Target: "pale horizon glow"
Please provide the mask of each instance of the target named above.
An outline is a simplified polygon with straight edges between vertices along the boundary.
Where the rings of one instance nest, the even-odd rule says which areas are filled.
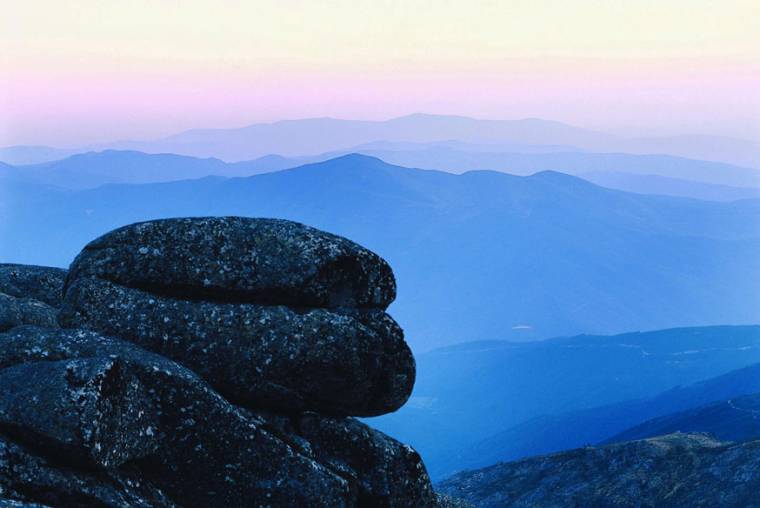
[[[39,0],[5,6],[0,28],[0,146],[23,144],[74,146],[125,139],[151,139],[198,127],[233,127],[285,119],[324,117],[379,120],[419,112],[501,119],[536,117],[629,134],[715,134],[760,140],[760,5],[756,0],[715,2],[706,0],[529,2],[402,1],[264,1],[60,2]]]

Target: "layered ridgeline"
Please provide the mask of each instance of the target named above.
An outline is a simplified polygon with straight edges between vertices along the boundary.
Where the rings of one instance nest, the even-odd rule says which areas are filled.
[[[64,284],[62,270],[10,265],[0,267],[1,310],[12,309],[0,335],[0,498],[54,506],[398,506],[421,507],[438,505],[421,459],[414,450],[350,417],[392,412],[407,400],[415,379],[415,363],[399,326],[384,311],[395,296],[395,281],[389,265],[377,255],[348,240],[292,222],[228,217],[155,221],[123,227],[88,244],[73,263]],[[62,328],[38,318],[40,314],[56,316]],[[38,313],[13,310],[13,306],[39,306]]]
[[[482,467],[498,462],[598,443],[647,420],[760,391],[760,326],[720,326],[686,328],[605,336],[584,335],[530,343],[512,343],[504,341],[477,342],[448,347],[417,355],[417,381],[410,401],[397,412],[373,420],[372,425],[414,446],[425,458],[431,476],[437,480],[462,470]]]
[[[558,508],[572,506],[658,507],[662,506],[687,508],[698,506],[758,507],[757,492],[760,487],[760,440],[739,444],[719,441],[705,434],[673,434],[655,438],[600,447],[587,447],[567,452],[496,465],[480,470],[461,473],[437,485],[437,490],[470,501],[477,508],[536,507]]]
[[[453,140],[470,145],[487,145],[491,147],[508,147],[513,151],[555,151],[559,148],[574,151],[617,152],[655,154],[670,154],[698,159],[720,161],[751,167],[760,167],[760,148],[755,141],[707,135],[639,138],[626,138],[553,121],[531,118],[516,120],[485,120],[447,115],[415,114],[383,121],[365,121],[317,118],[261,123],[232,129],[195,129],[152,141],[125,141],[81,148],[79,152],[104,149],[136,150],[151,153],[171,153],[201,157],[214,157],[229,161],[250,160],[274,153],[291,156],[339,151],[383,140],[396,144],[441,143]],[[51,157],[60,158],[63,151],[44,147],[17,147],[0,148],[0,161],[50,161]]]
[[[412,168],[441,170],[458,174],[474,170],[495,170],[517,175],[530,175],[543,171],[556,171],[580,177],[604,187],[639,193],[668,195],[718,201],[760,198],[760,171],[728,164],[663,155],[640,155],[620,153],[594,153],[572,152],[551,147],[512,147],[473,145],[452,142],[419,144],[385,142],[363,145],[339,152],[289,158],[276,155],[268,155],[254,160],[230,163],[213,158],[202,159],[171,154],[150,154],[132,151],[109,150],[79,154],[55,161],[13,167],[0,163],[0,178],[19,183],[50,185],[67,189],[85,189],[107,184],[122,183],[136,184],[176,181],[196,178],[248,176],[290,168],[354,153],[359,153],[379,158],[389,163]],[[499,149],[525,150],[529,152],[504,152]]]
[[[392,310],[417,352],[471,340],[513,339],[522,340],[586,333],[607,334],[697,325],[754,323],[759,302],[760,268],[760,200],[720,203],[634,194],[609,190],[570,176],[551,172],[522,177],[492,172],[474,172],[458,175],[393,166],[376,159],[356,155],[249,178],[209,179],[147,185],[111,185],[75,192],[34,185],[9,183],[0,261],[67,266],[86,241],[130,222],[166,217],[220,215],[275,217],[295,220],[354,239],[390,260],[401,286]]]

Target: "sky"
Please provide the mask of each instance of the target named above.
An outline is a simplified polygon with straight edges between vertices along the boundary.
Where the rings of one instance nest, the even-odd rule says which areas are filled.
[[[498,119],[537,117],[626,134],[716,134],[760,140],[760,3],[756,0],[563,0],[449,1],[445,0],[257,1],[182,0],[118,1],[1,0],[3,16],[0,25],[0,145],[37,144],[65,147],[123,139],[151,139],[198,127],[237,127],[257,122],[310,117],[382,119],[418,112],[449,114]]]

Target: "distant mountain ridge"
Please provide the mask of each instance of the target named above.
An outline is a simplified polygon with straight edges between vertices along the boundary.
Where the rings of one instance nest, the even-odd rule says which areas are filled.
[[[565,153],[531,153],[473,152],[451,149],[463,143],[446,143],[411,152],[392,150],[380,151],[366,150],[369,155],[405,166],[444,170],[459,173],[474,169],[493,169],[515,174],[531,174],[546,170],[554,170],[575,175],[609,188],[641,193],[671,195],[719,201],[760,198],[760,171],[728,165],[666,156],[643,156],[623,154]],[[327,154],[311,157],[289,158],[277,155],[268,155],[255,160],[229,164],[214,158],[202,159],[172,154],[147,154],[142,152],[107,150],[74,155],[62,160],[26,166],[0,166],[0,176],[21,181],[59,186],[70,189],[85,189],[113,183],[156,183],[216,176],[230,177],[247,176],[296,167],[306,162],[329,160],[335,154]],[[707,182],[733,182],[746,187],[734,187]],[[380,146],[399,147],[397,143],[379,143]],[[689,176],[690,180],[661,175]],[[628,174],[625,170],[653,173]]]
[[[150,154],[134,151],[105,150],[101,152],[90,152],[73,155],[61,160],[25,166],[6,166],[0,175],[19,181],[57,186],[69,189],[85,189],[107,184],[132,184],[165,182],[203,178],[209,176],[235,177],[244,176],[291,167],[287,159],[277,156],[268,156],[257,160],[237,163],[227,163],[215,158],[202,159],[174,154]]]
[[[740,418],[750,416],[740,411],[732,411],[728,400],[748,396],[754,400],[760,392],[760,364],[755,364],[695,383],[669,389],[652,397],[620,402],[613,404],[560,414],[539,416],[504,430],[454,453],[446,460],[462,469],[482,467],[499,462],[575,448],[583,445],[640,439],[679,431],[711,432],[719,427],[727,432],[715,434],[721,440],[735,440],[740,436],[754,437],[747,425],[731,423]],[[700,416],[703,412],[709,415],[711,406],[728,409],[721,416],[734,415],[724,420]],[[716,335],[716,344],[721,343],[720,337]]]
[[[108,230],[134,221],[173,216],[230,215],[277,217],[300,221],[356,240],[388,258],[397,274],[400,290],[395,313],[419,350],[470,340],[499,338],[525,340],[586,332],[615,333],[633,329],[654,329],[693,324],[752,323],[756,316],[760,278],[760,233],[754,225],[760,220],[760,200],[720,203],[633,194],[605,189],[571,176],[550,172],[524,177],[484,171],[458,175],[393,166],[369,157],[356,155],[247,178],[216,178],[144,185],[109,185],[83,191],[57,191],[51,187],[5,182],[9,195],[6,232],[0,246],[0,260],[66,266],[87,241]]]
[[[614,139],[610,136],[550,120],[528,119],[504,121],[496,120],[479,120],[461,116],[413,114],[383,121],[349,120],[326,118],[313,118],[252,124],[244,127],[227,129],[195,129],[179,133],[156,141],[111,143],[108,147],[134,149],[149,152],[157,150],[196,156],[213,156],[230,161],[253,159],[273,152],[287,156],[307,155],[346,149],[353,146],[380,140],[408,142],[426,142],[456,139],[461,141],[483,143],[504,142],[538,145],[555,144],[554,139],[563,139],[562,144],[578,145],[591,143],[599,139]]]
[[[677,432],[700,432],[707,433],[721,440],[738,442],[743,441],[760,439],[760,392],[736,397],[651,419],[608,438],[605,443],[619,442],[640,439]]]
[[[598,185],[608,188],[645,194],[654,194],[676,196],[718,201],[732,201],[742,199],[760,199],[760,187],[740,187],[716,184],[712,184],[678,178],[673,178],[656,175],[647,175],[610,171],[600,171],[598,172],[583,173],[578,176]]]
[[[220,129],[193,129],[156,140],[146,141],[122,141],[83,147],[76,151],[94,151],[107,149],[134,150],[152,153],[172,153],[204,158],[213,157],[232,162],[254,159],[274,153],[292,157],[348,150],[352,147],[381,140],[388,142],[415,143],[440,142],[454,140],[474,145],[549,146],[545,151],[554,152],[556,146],[568,146],[582,151],[607,152],[623,152],[641,154],[667,154],[705,160],[719,161],[744,166],[760,168],[760,145],[752,141],[714,136],[686,136],[651,138],[627,138],[552,121],[532,118],[516,120],[484,120],[451,115],[414,114],[382,121],[345,120],[329,118],[315,118],[252,124],[244,127]],[[32,147],[11,147],[5,150],[26,151],[25,160],[31,162],[34,157]],[[42,148],[34,162],[48,161]],[[0,160],[12,161],[4,157],[0,149]]]
[[[88,150],[85,149],[67,149],[44,146],[28,145],[18,145],[14,146],[0,147],[0,162],[12,165],[21,165],[34,164],[62,159],[69,156]]]
[[[546,170],[553,170],[581,177],[602,172],[614,174],[629,173],[639,175],[651,175],[719,185],[760,188],[760,170],[727,164],[667,155],[610,153],[561,152],[529,153],[497,151],[473,151],[437,145],[424,146],[420,149],[412,150],[388,149],[384,150],[360,148],[354,149],[359,153],[379,158],[389,163],[409,167],[442,170],[458,173],[474,170],[496,170],[518,175],[527,175]],[[646,191],[651,194],[655,187],[651,185]]]
[[[760,326],[718,326],[682,328],[604,336],[583,335],[525,344],[495,341],[470,343],[417,354],[418,377],[410,402],[397,412],[373,421],[373,425],[412,444],[424,455],[431,477],[440,478],[460,470],[485,466],[496,462],[597,443],[650,418],[711,402],[758,391],[760,366]]]

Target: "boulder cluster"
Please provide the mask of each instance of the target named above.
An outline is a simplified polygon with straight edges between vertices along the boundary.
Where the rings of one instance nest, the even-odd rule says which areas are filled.
[[[106,234],[87,245],[66,272],[50,268],[0,264],[0,505],[173,507],[178,506],[224,507],[425,507],[438,505],[422,460],[415,451],[352,417],[379,415],[396,410],[408,399],[414,383],[415,363],[401,329],[385,311],[395,296],[395,281],[390,266],[377,255],[348,240],[296,223],[280,220],[224,217],[158,220],[131,225]]]

